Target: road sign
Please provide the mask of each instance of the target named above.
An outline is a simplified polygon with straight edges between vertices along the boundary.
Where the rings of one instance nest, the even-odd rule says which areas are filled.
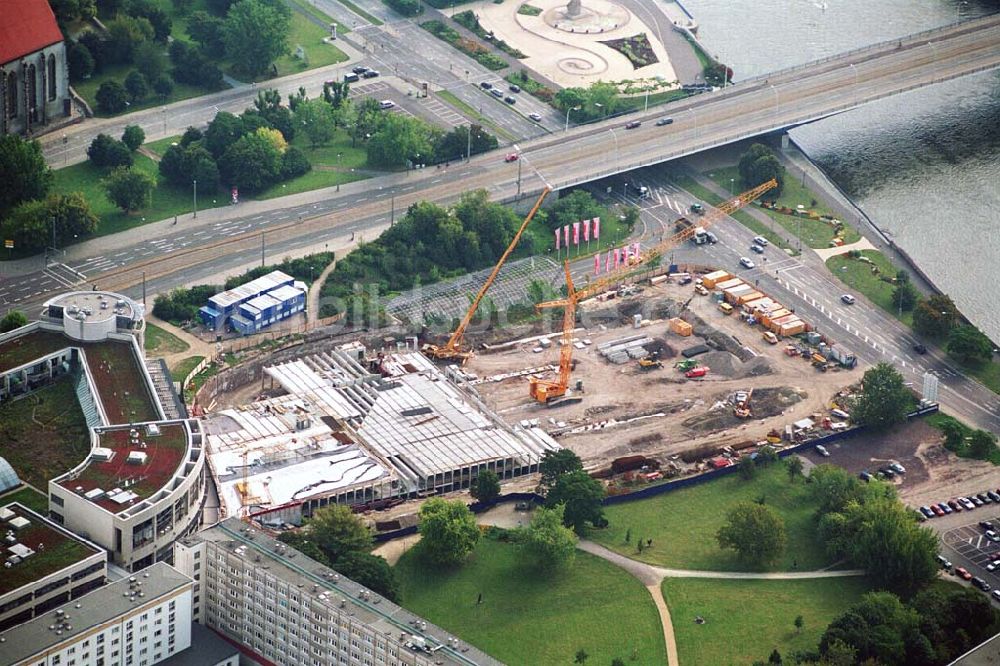
[[[14,240],[8,239],[4,241],[4,247],[7,249],[13,249],[14,247]]]

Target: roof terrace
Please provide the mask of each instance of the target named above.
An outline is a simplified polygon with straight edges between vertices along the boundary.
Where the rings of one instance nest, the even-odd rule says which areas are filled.
[[[70,340],[61,333],[40,329],[30,331],[25,334],[0,342],[0,372],[5,372],[29,363],[70,346],[78,346],[79,343]]]
[[[76,344],[83,347],[89,369],[110,424],[138,423],[157,420],[161,418],[151,397],[143,371],[131,345],[125,342],[107,340],[99,343]]]
[[[0,570],[0,595],[6,594],[23,586],[97,554],[98,550],[70,533],[54,525],[16,502],[0,508],[0,526],[5,534],[12,533],[13,541],[5,539],[3,546],[3,558],[6,563],[15,555],[20,560]]]
[[[188,432],[182,423],[102,428],[97,430],[98,443],[84,463],[55,481],[62,487],[80,494],[111,513],[117,514],[150,497],[163,488],[186,461],[185,455],[188,448]]]

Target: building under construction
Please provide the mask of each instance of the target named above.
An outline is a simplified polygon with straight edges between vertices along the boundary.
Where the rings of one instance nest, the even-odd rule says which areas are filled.
[[[222,507],[226,515],[253,515],[268,523],[296,522],[317,508],[332,503],[378,506],[397,500],[467,488],[480,471],[489,469],[505,480],[536,471],[543,452],[560,448],[542,429],[528,422],[510,427],[481,403],[473,389],[455,383],[417,350],[373,354],[357,343],[264,369],[286,394],[215,414],[206,423],[210,467],[217,480]]]

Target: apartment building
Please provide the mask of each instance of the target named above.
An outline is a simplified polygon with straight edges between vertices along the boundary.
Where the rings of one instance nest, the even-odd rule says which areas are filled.
[[[0,666],[153,666],[188,648],[191,644],[192,580],[165,563],[158,563],[135,575],[116,581],[45,613],[27,622],[0,633]]]
[[[284,666],[500,666],[497,660],[451,636],[444,631],[267,535],[232,518],[175,544],[175,567],[193,578],[192,618],[242,645],[259,662]]]

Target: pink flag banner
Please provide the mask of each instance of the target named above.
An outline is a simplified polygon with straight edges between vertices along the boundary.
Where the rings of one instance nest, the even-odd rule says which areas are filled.
[[[554,229],[555,239],[555,248],[558,252],[560,249],[560,232],[557,228],[555,231]]]
[[[584,220],[582,224],[583,226],[583,239],[585,242],[589,242],[590,238],[589,239],[590,233],[589,231],[590,227],[590,220]]]
[[[594,256],[594,274],[595,276],[599,274],[600,270],[600,258],[599,254]]]
[[[621,254],[622,258],[622,265],[628,265],[630,256],[629,253],[629,247],[625,246],[620,249]]]
[[[612,258],[612,254],[611,251],[609,251],[606,258],[605,265],[605,272],[609,272],[611,269]]]
[[[568,249],[570,244],[569,239],[569,225],[565,225],[563,229],[564,235],[564,245]]]
[[[599,240],[600,228],[600,218],[598,217],[593,219],[593,234],[594,240]]]
[[[634,257],[638,260],[640,258],[641,252],[640,242],[635,242],[633,248],[633,253]]]
[[[613,250],[614,258],[614,269],[618,269],[619,268],[620,258],[620,254],[617,248]]]
[[[580,222],[573,222],[573,245],[579,245],[580,231]]]

